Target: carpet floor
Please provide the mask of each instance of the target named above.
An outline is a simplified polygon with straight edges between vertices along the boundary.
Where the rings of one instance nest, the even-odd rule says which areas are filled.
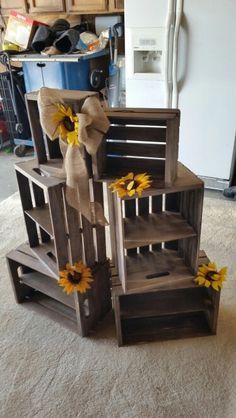
[[[227,265],[229,269],[229,276],[222,291],[217,336],[151,343],[120,348],[117,347],[114,324],[112,315],[108,316],[92,337],[83,339],[68,327],[55,321],[30,303],[17,305],[14,300],[5,262],[5,254],[26,240],[19,197],[17,193],[0,203],[0,223],[1,231],[0,250],[1,284],[0,302],[0,418],[36,417],[41,418],[177,418],[236,418],[236,238],[236,203],[229,201],[205,197],[202,237],[202,245],[211,260],[216,260],[219,266]]]

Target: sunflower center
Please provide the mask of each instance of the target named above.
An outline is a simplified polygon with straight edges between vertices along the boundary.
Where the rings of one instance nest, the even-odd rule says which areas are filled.
[[[216,274],[218,274],[218,272],[216,271],[211,271],[206,274],[206,278],[209,280],[215,280],[213,276]]]
[[[69,273],[68,276],[68,280],[71,282],[69,283],[75,284],[79,284],[82,278],[82,274],[78,272],[74,272],[74,274]]]
[[[62,122],[67,131],[71,132],[74,131],[74,123],[75,122],[71,121],[70,117],[66,116],[64,117]]]
[[[124,184],[124,189],[125,189],[129,191],[133,189],[136,189],[138,187],[139,183],[135,180],[126,180]]]

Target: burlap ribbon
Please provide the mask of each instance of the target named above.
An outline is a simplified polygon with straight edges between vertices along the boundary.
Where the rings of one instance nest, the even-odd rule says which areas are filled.
[[[105,225],[107,223],[103,213],[103,209],[100,203],[91,201],[89,189],[89,178],[83,152],[83,146],[91,156],[96,153],[104,135],[107,131],[109,127],[109,121],[103,111],[97,96],[91,96],[84,92],[78,92],[78,101],[85,99],[79,113],[75,113],[78,116],[79,124],[78,136],[80,147],[67,144],[62,138],[59,138],[60,146],[64,161],[62,170],[55,176],[66,179],[66,197],[68,204],[78,210],[93,224]],[[55,89],[41,88],[38,95],[38,105],[41,125],[48,137],[52,140],[58,138],[58,126],[53,122],[53,118],[58,109],[57,104],[62,103],[67,107],[65,91]]]

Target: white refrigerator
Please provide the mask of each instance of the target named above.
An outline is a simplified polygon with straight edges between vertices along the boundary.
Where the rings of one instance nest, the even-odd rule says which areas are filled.
[[[125,0],[125,39],[126,61],[126,107],[149,107],[153,108],[172,107],[178,107],[181,111],[180,143],[179,150],[179,160],[197,174],[203,177],[209,187],[224,189],[229,184],[235,160],[236,110],[236,0]]]

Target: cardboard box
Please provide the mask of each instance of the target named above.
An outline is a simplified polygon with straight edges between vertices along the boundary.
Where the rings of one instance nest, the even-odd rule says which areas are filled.
[[[33,37],[38,27],[45,24],[34,20],[30,16],[26,16],[15,11],[11,11],[9,17],[5,36],[5,40],[17,45],[26,50],[30,45]]]

